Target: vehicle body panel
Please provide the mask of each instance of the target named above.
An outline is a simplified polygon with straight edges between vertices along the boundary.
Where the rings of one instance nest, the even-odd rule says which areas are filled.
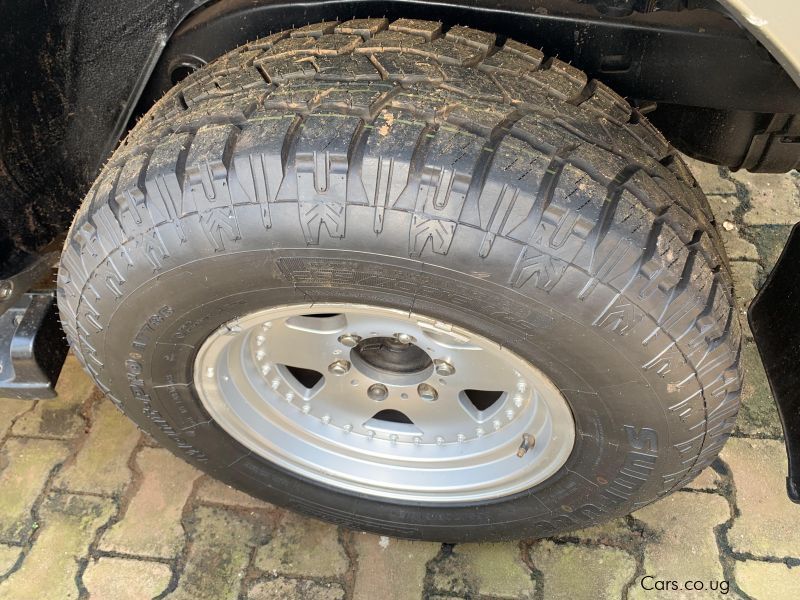
[[[800,87],[800,35],[798,35],[798,23],[800,23],[800,4],[794,0],[720,0],[720,3],[727,7],[731,15],[765,45],[793,79]]]

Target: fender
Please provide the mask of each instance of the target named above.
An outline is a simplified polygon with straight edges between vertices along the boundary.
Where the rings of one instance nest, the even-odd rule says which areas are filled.
[[[800,20],[800,4],[781,0],[719,0],[735,19],[769,49],[771,53],[800,87],[800,38],[797,34],[797,24]]]

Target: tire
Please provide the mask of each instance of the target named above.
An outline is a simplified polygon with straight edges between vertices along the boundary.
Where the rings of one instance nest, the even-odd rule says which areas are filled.
[[[550,536],[626,514],[684,486],[713,461],[733,428],[739,404],[740,330],[729,269],[707,200],[679,156],[645,118],[610,89],[571,66],[510,39],[498,48],[494,34],[425,21],[374,19],[312,25],[271,36],[235,49],[177,84],[136,125],[102,171],[77,214],[65,245],[58,278],[60,313],[73,350],[99,386],[137,424],[167,448],[209,474],[264,500],[355,529],[404,537],[452,542]],[[574,420],[574,444],[565,463],[542,483],[502,497],[460,502],[399,501],[324,484],[267,460],[230,435],[210,414],[198,395],[193,367],[199,347],[219,328],[253,311],[303,303],[366,305],[412,311],[486,337],[539,369],[562,393]]]

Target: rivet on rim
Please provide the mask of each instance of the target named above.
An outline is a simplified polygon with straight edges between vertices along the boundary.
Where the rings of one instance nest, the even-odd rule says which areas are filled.
[[[337,360],[328,365],[328,371],[335,375],[340,376],[348,373],[351,367],[351,363],[346,360]]]

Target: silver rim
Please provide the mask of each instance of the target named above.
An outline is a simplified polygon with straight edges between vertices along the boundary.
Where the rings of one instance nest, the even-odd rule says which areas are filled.
[[[259,311],[225,324],[205,341],[196,356],[194,382],[203,406],[224,430],[253,452],[286,469],[322,484],[387,499],[449,503],[498,498],[528,489],[550,477],[565,463],[574,445],[574,423],[568,405],[556,386],[539,370],[493,341],[458,327],[417,314],[373,306],[345,304],[287,305]]]

